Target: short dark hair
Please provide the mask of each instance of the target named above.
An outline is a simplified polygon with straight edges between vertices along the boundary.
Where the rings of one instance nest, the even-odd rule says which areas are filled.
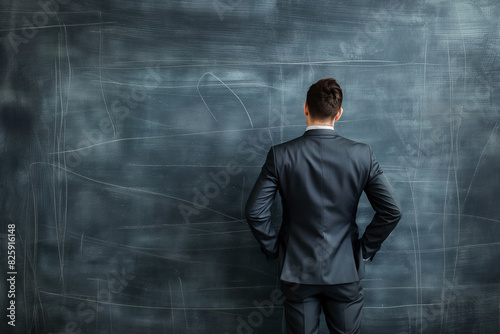
[[[341,107],[343,95],[341,88],[335,79],[331,78],[326,78],[320,80],[311,86],[308,91],[306,101],[310,114],[313,119],[333,119],[337,114]]]

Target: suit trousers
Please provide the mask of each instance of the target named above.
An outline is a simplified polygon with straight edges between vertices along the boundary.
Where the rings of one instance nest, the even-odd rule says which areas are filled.
[[[363,304],[363,290],[360,282],[355,282],[343,284],[329,285],[310,285],[281,281],[281,286],[284,297],[284,306],[287,334],[317,334],[319,329],[321,310],[323,310],[328,328],[331,334],[353,334],[360,333],[361,312]]]

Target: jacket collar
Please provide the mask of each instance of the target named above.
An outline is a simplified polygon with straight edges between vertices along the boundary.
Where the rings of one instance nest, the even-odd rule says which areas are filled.
[[[335,130],[327,129],[310,129],[312,130],[308,130],[302,135],[305,136],[336,136],[338,135],[336,131]]]

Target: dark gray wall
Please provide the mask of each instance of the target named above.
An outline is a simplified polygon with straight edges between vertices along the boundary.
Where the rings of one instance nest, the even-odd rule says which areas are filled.
[[[7,325],[6,310],[11,300],[6,279],[1,279],[1,332],[34,333],[282,333],[283,323],[281,299],[276,293],[276,263],[266,263],[244,220],[243,206],[270,146],[301,135],[306,127],[301,109],[309,85],[323,77],[336,77],[345,90],[344,115],[336,127],[343,136],[371,144],[402,204],[404,217],[373,262],[367,265],[362,333],[499,333],[499,310],[500,156],[499,101],[500,8],[497,1],[244,1],[240,0],[178,1],[17,1],[3,1],[1,15],[2,59],[0,129],[1,277],[8,277],[8,224],[15,224],[16,328]],[[359,226],[366,226],[373,212],[364,198],[359,211]],[[279,224],[280,207],[274,210]],[[320,333],[328,333],[323,321]]]

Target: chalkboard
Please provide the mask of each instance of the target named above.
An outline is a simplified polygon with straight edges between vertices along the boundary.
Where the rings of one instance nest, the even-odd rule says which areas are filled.
[[[402,204],[404,218],[366,269],[362,333],[499,333],[500,269],[496,263],[500,252],[500,99],[499,95],[500,7],[492,0],[428,1],[244,1],[240,0],[124,1],[19,0],[3,1],[0,22],[2,70],[0,124],[1,300],[1,333],[285,333],[276,262],[266,262],[246,223],[242,209],[270,147],[301,135],[306,130],[302,109],[308,87],[322,77],[335,77],[344,89],[344,113],[335,129],[343,136],[370,144]],[[364,197],[357,218],[361,228],[367,225],[373,213]],[[272,211],[278,228],[281,211],[278,202]],[[329,332],[322,319],[320,334]]]

